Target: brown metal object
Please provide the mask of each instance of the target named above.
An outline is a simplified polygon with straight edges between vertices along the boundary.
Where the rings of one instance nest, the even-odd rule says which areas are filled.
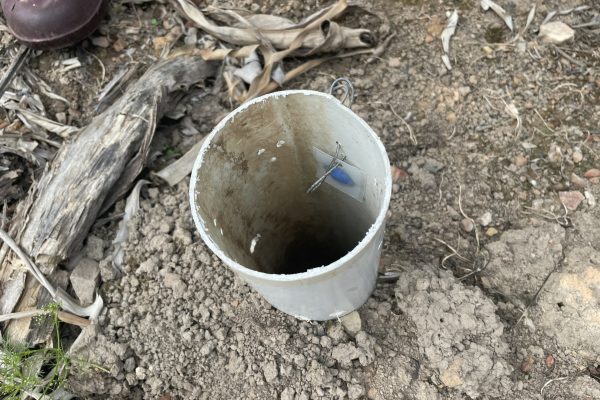
[[[107,9],[108,0],[1,0],[2,9],[8,26],[14,36],[21,42],[34,49],[54,49],[72,45],[84,39],[97,29]]]

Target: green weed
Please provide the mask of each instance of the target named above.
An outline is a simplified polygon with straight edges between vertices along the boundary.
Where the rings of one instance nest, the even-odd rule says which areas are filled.
[[[29,348],[24,345],[12,343],[5,339],[0,340],[0,397],[4,399],[21,399],[26,393],[36,393],[47,394],[59,388],[64,387],[68,377],[73,360],[64,351],[60,337],[58,313],[61,307],[56,303],[51,303],[43,309],[47,312],[40,317],[48,317],[52,319],[53,327],[56,331],[56,338],[53,346],[40,348]]]

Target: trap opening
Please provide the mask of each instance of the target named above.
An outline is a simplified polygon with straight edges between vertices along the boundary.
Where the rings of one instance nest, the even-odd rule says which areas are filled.
[[[333,263],[354,249],[365,236],[377,219],[385,193],[383,177],[379,180],[373,177],[386,175],[383,168],[388,168],[367,155],[370,151],[380,151],[375,144],[352,136],[338,137],[334,132],[343,130],[351,132],[356,130],[356,122],[347,119],[347,114],[339,111],[324,112],[331,100],[320,96],[308,103],[304,94],[290,94],[269,102],[257,102],[230,119],[213,138],[202,155],[202,163],[197,172],[194,195],[198,213],[210,238],[226,256],[246,268],[270,274],[295,274]],[[347,176],[340,183],[332,184],[331,175],[312,193],[306,193],[327,166],[315,154],[328,154],[328,163],[336,152],[338,142],[346,155],[345,166],[355,174],[353,179]]]

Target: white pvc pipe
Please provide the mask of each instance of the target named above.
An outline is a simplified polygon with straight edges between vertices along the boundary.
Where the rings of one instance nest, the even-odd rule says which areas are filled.
[[[368,298],[375,287],[386,215],[391,194],[391,177],[388,158],[383,145],[377,136],[363,120],[329,94],[311,91],[279,91],[250,101],[232,112],[216,126],[204,142],[192,171],[190,197],[193,218],[203,240],[222,261],[277,308],[296,317],[311,320],[325,320],[340,317],[360,307]],[[305,192],[321,176],[336,152],[337,141],[346,159],[313,193]]]

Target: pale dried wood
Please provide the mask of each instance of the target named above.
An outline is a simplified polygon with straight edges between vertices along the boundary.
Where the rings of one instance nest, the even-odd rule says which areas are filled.
[[[58,265],[80,248],[87,233],[101,211],[105,210],[126,193],[146,163],[150,143],[153,137],[157,120],[176,105],[171,101],[177,93],[215,74],[215,65],[189,55],[179,55],[163,61],[150,68],[136,83],[131,85],[121,98],[84,128],[72,142],[63,145],[38,182],[34,183],[27,197],[20,205],[11,225],[10,234],[36,263],[45,275],[53,275]],[[42,289],[33,277],[28,275],[16,257],[6,255],[7,250],[3,248],[0,252],[0,307],[3,313],[24,311],[41,307]],[[32,335],[30,317],[9,322],[5,327],[6,334],[13,340],[32,343],[44,339],[39,333]],[[19,286],[10,283],[20,282],[26,274],[25,285],[19,297],[15,298]]]

